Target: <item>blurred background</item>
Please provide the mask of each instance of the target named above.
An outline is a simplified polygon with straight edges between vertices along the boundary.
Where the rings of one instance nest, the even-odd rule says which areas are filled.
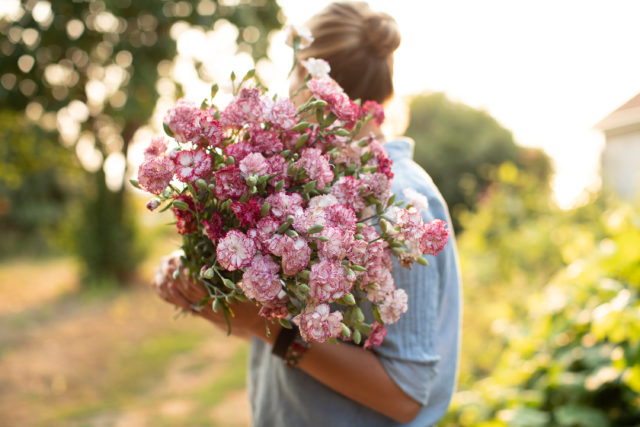
[[[387,133],[408,135],[416,140],[416,160],[431,174],[451,208],[461,256],[465,304],[462,358],[458,391],[443,425],[483,426],[628,426],[640,424],[640,62],[638,52],[640,4],[633,1],[424,1],[370,1],[371,6],[395,16],[404,38],[395,58],[396,99],[388,106]],[[162,113],[181,95],[198,102],[208,96],[210,85],[255,67],[259,78],[277,93],[285,94],[292,53],[284,44],[284,25],[301,23],[329,2],[283,0],[86,0],[82,1],[4,0],[0,2],[0,425],[249,425],[246,385],[247,345],[213,329],[197,318],[183,317],[157,298],[148,286],[159,257],[180,245],[180,238],[167,225],[172,217],[147,213],[145,196],[129,185],[151,136],[160,133]]]

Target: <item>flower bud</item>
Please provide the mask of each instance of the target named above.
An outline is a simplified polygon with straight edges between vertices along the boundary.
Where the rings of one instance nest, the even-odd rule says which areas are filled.
[[[351,268],[356,271],[361,272],[367,271],[368,270],[364,267],[359,265],[354,264],[350,266],[352,267]]]
[[[321,232],[324,228],[324,226],[319,224],[318,224],[311,227],[307,230],[307,234],[313,234]]]
[[[300,132],[305,130],[310,127],[310,123],[304,121],[297,124],[290,129],[290,131]]]
[[[212,268],[209,268],[203,272],[202,276],[207,279],[212,279],[214,276],[214,272]]]
[[[287,329],[292,329],[293,327],[290,322],[289,320],[283,318],[279,318],[278,321],[282,327],[286,328]]]
[[[361,321],[362,323],[365,319],[364,315],[360,307],[355,307],[354,310],[353,315],[355,320],[360,323]]]
[[[220,303],[218,298],[214,298],[214,300],[212,304],[212,310],[217,313],[219,311],[220,307]]]
[[[139,189],[140,189],[140,187],[139,183],[137,179],[131,179],[129,182],[135,187]]]
[[[303,295],[307,295],[309,291],[309,287],[307,285],[303,284],[298,286],[298,293],[302,294]]]
[[[354,237],[356,240],[360,240],[364,239],[364,236],[361,234],[355,234]]]
[[[355,305],[356,302],[354,297],[353,294],[349,293],[346,293],[342,298],[343,302],[344,300],[345,305]]]
[[[225,161],[225,162],[227,165],[231,165],[235,163],[235,158],[232,156],[228,156]]]
[[[284,187],[285,181],[282,179],[278,181],[275,187],[275,191],[277,192],[281,191]]]
[[[161,200],[157,199],[150,199],[146,205],[146,208],[150,211],[152,211],[159,207],[161,203]]]
[[[205,180],[201,178],[198,178],[195,183],[197,188],[201,190],[207,190],[207,184]]]
[[[349,327],[343,323],[341,321],[342,331],[342,336],[346,337],[347,338],[351,336],[351,331]]]
[[[423,257],[421,256],[416,259],[416,261],[421,265],[428,266],[429,264],[429,262]]]
[[[227,288],[232,289],[236,289],[236,285],[235,284],[232,280],[224,278],[223,283]]]
[[[298,237],[298,233],[295,231],[291,229],[289,229],[284,233],[288,236],[295,239],[296,238]]]
[[[270,203],[268,202],[266,202],[262,205],[260,213],[261,217],[264,217],[268,215],[270,211]]]
[[[355,344],[359,345],[361,341],[362,337],[361,338],[361,334],[357,329],[353,331],[353,340]]]
[[[304,280],[308,280],[310,275],[310,271],[305,269],[306,270],[302,270],[299,274]]]
[[[257,183],[257,179],[255,175],[250,175],[246,180],[247,185],[250,186],[255,186]]]

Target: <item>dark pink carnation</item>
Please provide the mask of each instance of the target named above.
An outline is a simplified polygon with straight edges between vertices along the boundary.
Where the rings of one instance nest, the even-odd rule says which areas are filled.
[[[218,262],[225,270],[232,271],[249,266],[256,253],[255,243],[252,240],[239,230],[231,230],[219,241],[216,252],[216,257]]]
[[[337,311],[331,313],[330,308],[328,304],[320,304],[316,306],[307,306],[304,311],[293,319],[293,322],[298,325],[302,338],[308,342],[326,342],[328,338],[335,338],[339,337],[342,331],[342,324],[343,316],[341,312]]]
[[[157,195],[161,194],[168,185],[173,177],[175,165],[171,160],[165,157],[153,157],[146,160],[140,165],[138,173],[138,180],[141,187],[147,191]]]
[[[221,200],[234,199],[239,199],[248,188],[238,169],[235,164],[232,164],[224,167],[214,173],[215,179],[216,181],[214,191],[216,197]]]
[[[202,111],[191,101],[181,98],[167,112],[163,120],[164,124],[168,126],[172,133],[174,138],[179,142],[198,142],[200,135],[200,129],[195,122]]]
[[[324,189],[325,185],[333,180],[334,175],[326,155],[323,155],[319,149],[313,148],[306,148],[301,153],[300,159],[296,162],[296,166],[303,169],[309,178],[316,181],[316,187],[321,190]]]
[[[378,167],[377,171],[386,175],[389,180],[393,179],[394,175],[392,171],[392,161],[383,147],[378,141],[374,140],[367,146],[375,156],[375,162]]]
[[[220,212],[216,211],[212,215],[210,220],[203,220],[201,221],[204,227],[204,231],[210,240],[215,243],[218,239],[224,237],[224,232],[223,228],[224,224],[224,220]]]
[[[387,334],[387,330],[386,327],[380,324],[376,321],[373,325],[372,329],[364,344],[364,349],[369,349],[375,346],[376,347],[381,345],[383,341]]]
[[[351,281],[347,280],[344,268],[339,262],[330,261],[325,259],[311,266],[311,270],[309,278],[309,296],[319,302],[332,302],[344,296],[346,292],[349,292],[353,284]]]
[[[189,206],[187,210],[178,209],[174,204],[173,210],[176,220],[176,225],[179,233],[183,235],[193,233],[199,228],[193,213],[196,209],[196,205],[190,195],[182,194],[174,199],[184,202]]]
[[[285,186],[287,185],[289,180],[288,175],[288,163],[282,156],[278,155],[274,155],[266,159],[269,166],[268,174],[272,175],[276,175],[269,180],[269,184],[275,186],[281,180],[285,180]]]
[[[365,208],[366,204],[360,193],[359,189],[361,185],[360,181],[354,177],[350,176],[341,176],[338,180],[331,188],[330,192],[340,203],[353,209],[358,212]]]
[[[245,295],[249,298],[254,299],[262,303],[270,301],[276,298],[282,289],[280,279],[278,275],[279,265],[268,255],[262,255],[258,254],[253,259],[250,266],[246,269],[242,277],[242,281],[240,285]]]
[[[279,319],[288,317],[289,311],[287,305],[289,299],[286,297],[282,299],[276,298],[269,301],[262,303],[258,314],[263,317],[270,319]]]
[[[375,101],[369,100],[363,104],[362,109],[366,115],[372,115],[372,121],[375,125],[380,126],[384,122],[385,116],[384,110],[382,106]]]
[[[251,227],[255,225],[260,218],[261,204],[260,205],[256,199],[249,199],[246,203],[242,203],[238,201],[233,201],[230,207],[233,212],[240,223],[240,227]]]
[[[145,160],[156,157],[162,156],[166,152],[167,148],[167,142],[164,137],[160,136],[161,137],[156,137],[152,139],[150,144],[147,148],[144,153]]]
[[[225,147],[224,151],[227,156],[233,157],[236,163],[241,161],[250,153],[255,152],[249,141],[241,141],[236,143],[231,144]]]
[[[192,182],[200,178],[206,178],[210,175],[212,166],[212,159],[204,149],[200,148],[196,150],[187,150],[179,151],[175,156],[175,160],[176,168],[175,172],[178,179],[184,182]]]
[[[439,219],[436,219],[424,225],[424,231],[420,239],[420,249],[423,254],[429,254],[434,256],[444,249],[448,239],[449,232],[446,228],[446,222]]]

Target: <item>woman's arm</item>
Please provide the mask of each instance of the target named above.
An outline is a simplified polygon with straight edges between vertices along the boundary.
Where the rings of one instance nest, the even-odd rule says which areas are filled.
[[[406,394],[388,374],[374,353],[359,347],[347,344],[313,343],[298,364],[299,368],[326,386],[348,398],[389,417],[398,422],[407,423],[414,419],[422,408],[421,404]],[[207,294],[201,284],[193,282],[181,275],[175,281],[171,274],[173,270],[170,266],[156,276],[155,283],[158,294],[167,301],[188,310],[193,302],[201,301]],[[259,316],[257,307],[250,303],[232,304],[234,315],[231,319],[232,334],[245,338],[255,336],[273,345],[281,329],[280,325],[271,326],[271,334],[268,338],[265,333],[264,319]],[[206,306],[203,311],[195,313],[222,328],[227,329],[223,314],[213,312],[210,306]]]

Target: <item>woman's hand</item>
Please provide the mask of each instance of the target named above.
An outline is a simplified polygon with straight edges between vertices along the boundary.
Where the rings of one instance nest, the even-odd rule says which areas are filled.
[[[174,272],[180,268],[180,258],[178,254],[173,254],[163,258],[153,281],[155,290],[163,300],[210,321],[222,329],[226,330],[227,326],[222,307],[215,313],[210,303],[199,307],[199,303],[210,296],[202,283],[189,277],[187,268],[182,268],[174,280]],[[244,338],[249,338],[253,335],[263,339],[270,343],[280,329],[280,325],[270,325],[271,336],[267,338],[265,330],[265,319],[258,315],[258,307],[252,302],[230,304],[231,314],[228,315],[232,334]]]

